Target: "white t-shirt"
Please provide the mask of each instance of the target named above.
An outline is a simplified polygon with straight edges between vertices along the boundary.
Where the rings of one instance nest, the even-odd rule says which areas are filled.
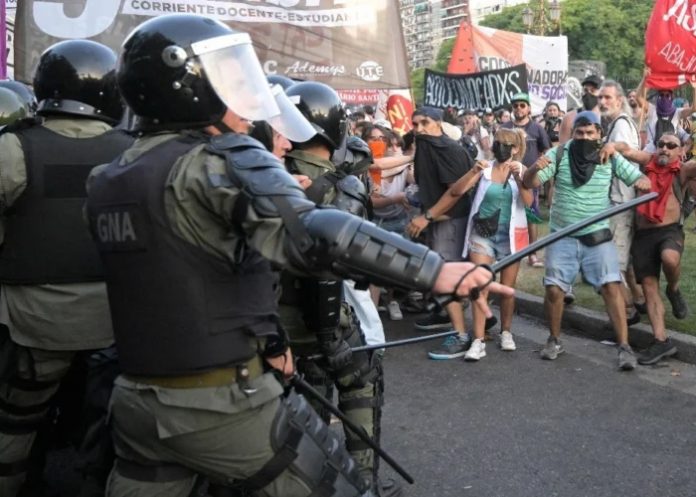
[[[640,149],[640,139],[637,128],[634,123],[633,119],[629,115],[622,113],[608,126],[607,142],[626,142],[631,148],[636,150]],[[635,198],[635,190],[632,186],[628,186],[622,181],[614,177],[611,184],[610,197],[613,203],[622,203]],[[640,167],[637,164],[632,162],[636,167]]]
[[[471,140],[475,143],[477,147],[478,153],[476,160],[484,160],[486,159],[484,151],[480,144],[481,140],[489,137],[489,133],[484,127],[480,126],[478,132],[472,135],[468,135]]]

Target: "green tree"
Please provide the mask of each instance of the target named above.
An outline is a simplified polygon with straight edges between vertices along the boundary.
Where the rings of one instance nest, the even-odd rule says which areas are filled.
[[[569,60],[603,60],[607,66],[607,77],[619,80],[626,86],[635,86],[641,77],[644,64],[644,36],[646,25],[654,4],[654,0],[616,0],[609,2],[602,0],[566,0],[562,2],[561,26],[563,34],[568,37]],[[499,14],[487,16],[481,23],[482,25],[503,30],[526,33],[527,29],[522,22],[522,10],[528,6],[523,4],[503,9]]]
[[[416,105],[420,105],[423,101],[424,88],[425,68],[419,68],[412,71],[410,76],[411,84],[411,88],[413,96]]]

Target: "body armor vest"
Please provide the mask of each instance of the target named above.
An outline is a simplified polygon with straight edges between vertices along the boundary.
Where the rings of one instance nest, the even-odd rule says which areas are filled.
[[[253,357],[258,351],[250,345],[253,337],[278,334],[276,295],[277,278],[268,261],[250,250],[245,260],[236,266],[180,238],[172,229],[164,205],[164,193],[170,171],[179,158],[204,141],[201,136],[184,136],[159,145],[127,165],[112,163],[94,181],[87,204],[90,226],[105,265],[107,287],[117,347],[122,368],[126,373],[145,376],[183,375],[241,363]]]
[[[6,232],[0,258],[0,282],[8,284],[35,285],[103,281],[103,271],[96,248],[84,221],[82,209],[86,196],[85,183],[90,171],[96,166],[110,162],[132,143],[132,138],[121,131],[113,130],[91,138],[77,138],[65,137],[42,126],[34,125],[15,131],[24,152],[28,183],[24,191],[4,217]]]

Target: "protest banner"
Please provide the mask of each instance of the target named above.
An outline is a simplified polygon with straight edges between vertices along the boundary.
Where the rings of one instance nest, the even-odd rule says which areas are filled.
[[[514,94],[528,91],[527,72],[525,64],[519,65],[497,70],[474,73],[465,75],[441,73],[426,69],[424,87],[424,105],[442,108],[447,108],[481,110],[487,107],[495,109],[511,104],[511,98]]]
[[[502,69],[524,63],[527,68],[527,80],[533,112],[540,113],[548,101],[553,101],[559,104],[562,110],[566,110],[566,102],[568,62],[567,38],[563,36],[551,37],[536,36],[510,32],[479,26],[474,26],[464,21],[460,26],[447,73],[457,73],[461,74]]]
[[[148,18],[171,13],[195,13],[218,19],[250,34],[256,51],[267,74],[281,74],[291,78],[321,81],[337,89],[397,89],[410,87],[406,54],[402,40],[398,0],[239,0],[23,0],[18,3],[15,31],[15,75],[18,80],[29,80],[40,53],[52,44],[64,39],[87,38],[107,45],[117,51],[130,31]]]
[[[696,44],[694,40],[696,33],[696,2],[687,0],[657,0],[646,29],[645,42],[645,62],[650,71],[646,81],[647,86],[659,89],[672,89],[690,81],[696,81]]]

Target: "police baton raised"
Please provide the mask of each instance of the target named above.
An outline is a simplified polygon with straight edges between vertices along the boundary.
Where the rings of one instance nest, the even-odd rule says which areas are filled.
[[[343,422],[343,424],[355,434],[410,484],[414,483],[413,477],[403,468],[372,439],[363,428],[352,421],[330,401],[308,383],[300,376],[300,375],[296,374],[290,378],[290,384],[298,390],[319,403],[330,412]]]
[[[613,207],[554,232],[540,239],[521,250],[513,254],[507,256],[490,266],[483,266],[491,271],[494,279],[497,273],[523,259],[527,256],[563,238],[579,231],[593,224],[631,209],[641,204],[646,203],[658,197],[657,192],[651,192]],[[435,304],[429,307],[431,311],[439,307],[443,307],[456,299],[453,295],[434,297]],[[473,300],[478,299],[479,289],[474,288],[469,297]]]

